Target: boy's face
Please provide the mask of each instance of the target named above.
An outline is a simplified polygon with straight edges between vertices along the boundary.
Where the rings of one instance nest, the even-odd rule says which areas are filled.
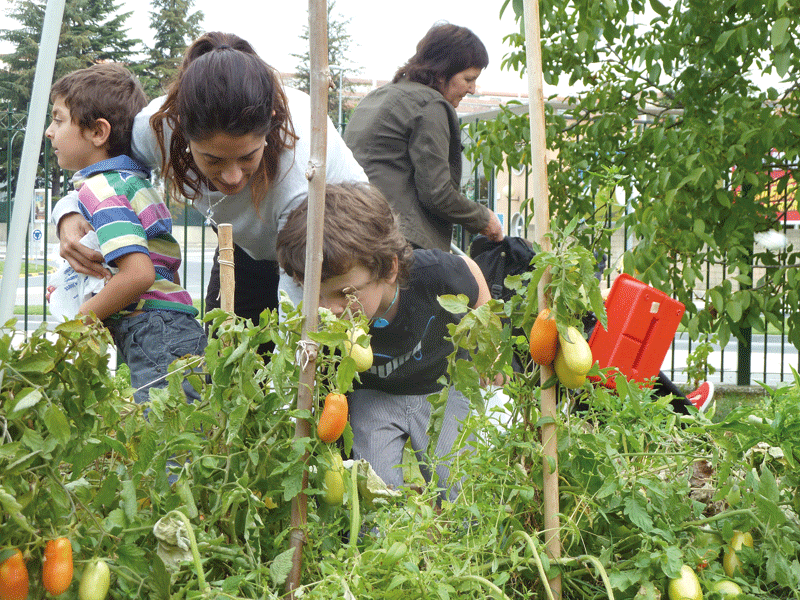
[[[91,138],[91,132],[83,129],[76,123],[72,121],[69,108],[64,104],[63,98],[55,98],[53,105],[51,122],[45,132],[45,136],[50,139],[60,167],[69,171],[78,171],[97,162],[97,149]]]
[[[344,274],[330,278],[320,283],[320,306],[330,309],[337,317],[341,317],[345,312],[346,308],[350,306],[353,313],[361,313],[371,319],[385,311],[394,296],[396,284],[394,275],[387,279],[377,279],[370,270],[361,265],[356,265]]]

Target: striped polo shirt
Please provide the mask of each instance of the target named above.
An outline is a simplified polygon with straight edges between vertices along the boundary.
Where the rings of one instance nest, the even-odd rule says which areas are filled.
[[[137,310],[164,310],[198,314],[187,291],[175,282],[175,276],[181,263],[180,245],[173,236],[171,215],[160,194],[150,183],[148,170],[129,157],[123,155],[104,160],[75,173],[71,181],[78,193],[79,207],[83,215],[96,231],[105,260],[110,265],[115,266],[115,259],[133,252],[147,253],[153,263],[156,275],[155,283],[136,301],[114,316],[123,316]]]

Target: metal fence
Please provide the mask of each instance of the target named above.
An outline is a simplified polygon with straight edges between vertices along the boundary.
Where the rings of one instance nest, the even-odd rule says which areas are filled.
[[[49,328],[55,327],[56,320],[48,314],[45,294],[49,279],[61,263],[55,229],[48,223],[54,199],[48,185],[43,185],[34,205],[25,242],[25,257],[18,287],[15,310],[18,331],[29,332],[45,324]],[[771,386],[791,379],[791,367],[800,370],[800,360],[797,349],[787,342],[785,331],[770,331],[763,334],[752,334],[749,346],[734,340],[724,348],[714,347],[708,363],[716,370],[707,377],[716,383],[736,385],[753,385],[760,381]],[[482,165],[466,165],[464,189],[469,197],[488,206],[503,216],[504,226],[508,233],[532,239],[532,232],[525,227],[529,217],[527,205],[523,201],[528,195],[528,171],[509,168],[507,173],[494,173],[485,178]],[[199,214],[179,203],[167,201],[174,216],[174,234],[184,250],[181,279],[203,315],[205,291],[217,242],[213,230],[204,224]],[[662,368],[678,384],[688,381],[684,370],[688,355],[698,346],[684,333],[679,332]],[[12,166],[18,163],[22,145],[13,143],[25,125],[19,114],[0,112],[0,130],[8,142],[6,146],[7,173],[12,173]],[[4,262],[13,193],[9,184],[1,187],[0,221],[7,224],[0,227],[0,259]],[[609,264],[613,264],[634,242],[624,230],[615,238]],[[789,211],[785,209],[783,226],[786,233],[795,244],[800,236],[800,230],[788,219]],[[464,251],[468,248],[471,236],[458,228],[453,242]],[[718,273],[708,270],[706,280],[726,276],[724,269]],[[518,178],[522,185],[512,191],[512,177]],[[46,149],[42,156],[46,157],[51,153]],[[43,173],[47,173],[47,165],[43,163]],[[786,198],[787,206],[794,200]],[[515,192],[522,197],[515,199]]]

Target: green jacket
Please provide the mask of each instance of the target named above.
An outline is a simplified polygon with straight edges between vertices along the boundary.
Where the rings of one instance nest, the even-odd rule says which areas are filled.
[[[382,191],[400,218],[401,230],[410,242],[422,248],[437,248],[449,252],[452,236],[452,226],[457,223],[473,233],[478,233],[488,225],[491,215],[488,208],[465,197],[460,190],[462,167],[462,148],[458,118],[455,110],[437,90],[419,83],[403,80],[397,83],[389,83],[369,93],[355,109],[346,127],[344,139],[372,183]]]

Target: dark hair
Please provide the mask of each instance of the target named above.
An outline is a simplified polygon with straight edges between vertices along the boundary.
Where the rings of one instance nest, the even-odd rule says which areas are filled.
[[[344,274],[357,265],[365,266],[376,278],[386,278],[392,273],[394,257],[398,257],[398,282],[403,286],[408,280],[409,270],[413,257],[412,248],[400,231],[397,217],[379,189],[367,183],[352,182],[326,186],[323,234],[322,281]],[[291,212],[285,224],[278,234],[276,241],[278,262],[288,275],[300,282],[304,281],[305,269],[308,204],[307,199]]]
[[[447,23],[435,24],[418,43],[415,54],[396,72],[392,83],[396,83],[405,77],[411,80],[442,91],[441,87],[454,75],[472,67],[483,69],[488,65],[489,59],[485,46],[475,34],[467,28]]]
[[[256,208],[267,187],[277,174],[280,153],[287,148],[293,148],[296,139],[287,101],[277,72],[259,57],[248,42],[233,34],[209,32],[200,37],[187,49],[179,72],[170,87],[164,104],[150,119],[163,155],[162,175],[170,180],[174,193],[194,199],[200,197],[203,177],[194,163],[191,153],[186,151],[190,140],[204,140],[220,132],[236,137],[249,134],[263,135],[267,143],[259,168],[253,176],[251,187]],[[172,131],[169,152],[165,152],[165,123]]]
[[[70,112],[71,120],[84,130],[93,128],[97,120],[102,118],[109,122],[111,129],[107,143],[107,150],[109,157],[131,153],[131,134],[135,116],[147,103],[147,97],[140,84],[133,74],[123,65],[115,63],[101,63],[69,73],[57,80],[51,88],[50,96],[52,101],[61,98]]]

